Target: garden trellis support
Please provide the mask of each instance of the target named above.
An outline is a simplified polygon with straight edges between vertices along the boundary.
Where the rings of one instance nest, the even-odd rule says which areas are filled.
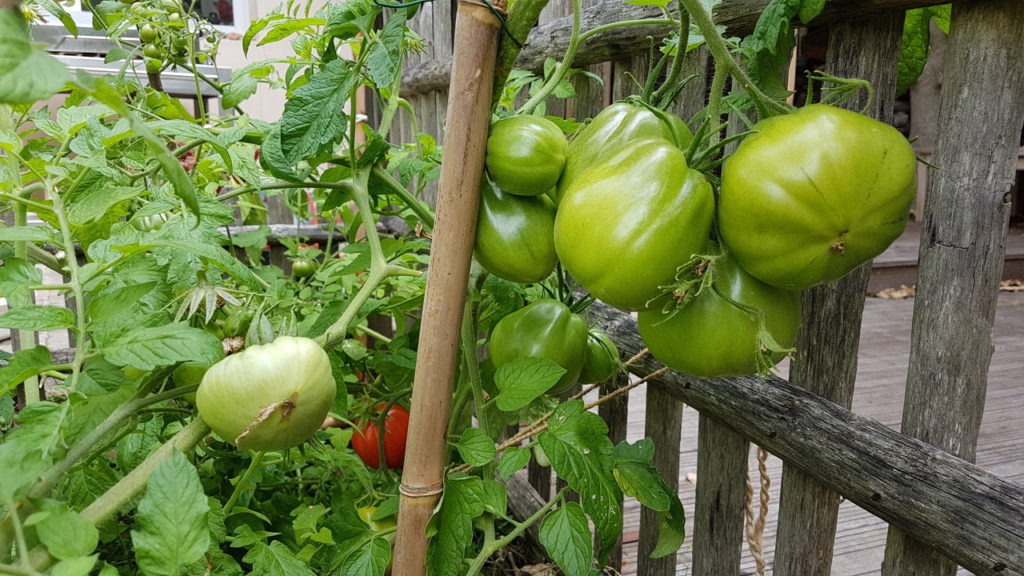
[[[956,3],[940,126],[940,144],[929,174],[928,203],[920,261],[921,281],[914,321],[914,356],[910,370],[904,425],[906,436],[850,412],[860,319],[870,269],[806,295],[807,319],[801,349],[795,360],[792,384],[774,378],[707,381],[674,374],[650,382],[647,422],[677,422],[672,417],[662,420],[666,395],[700,410],[698,513],[688,523],[695,535],[693,574],[737,574],[742,541],[742,509],[748,442],[757,443],[785,461],[784,492],[774,570],[779,574],[829,574],[836,520],[833,506],[843,496],[890,523],[896,540],[887,553],[889,574],[933,574],[931,550],[978,574],[1024,574],[1024,487],[971,465],[991,349],[992,318],[1007,226],[1006,198],[1024,116],[1024,86],[1020,80],[1024,50],[1019,41],[1024,5],[1010,0]],[[836,75],[866,78],[879,90],[875,105],[867,114],[891,121],[896,47],[905,10],[943,3],[929,0],[832,0],[813,24],[831,26],[828,70]],[[669,29],[627,28],[583,45],[575,64],[604,72],[609,99],[626,69],[625,57],[648,49],[647,36],[662,37]],[[520,67],[537,70],[546,58],[559,58],[568,42],[569,17],[541,23],[532,33],[518,60]],[[716,22],[727,26],[733,36],[750,32],[767,0],[725,0],[716,9]],[[407,94],[429,93],[446,82],[450,60],[435,54],[437,60],[406,70],[403,80]],[[611,1],[588,4],[583,17],[584,31],[606,21],[658,15],[656,9]],[[596,313],[619,344],[624,359],[642,349],[632,319],[600,307]],[[677,456],[660,449],[655,461],[662,471],[678,466]],[[672,569],[643,560],[641,574],[670,574]],[[634,371],[642,377],[655,369],[658,363],[646,358]],[[568,113],[583,119],[593,113],[578,103]],[[922,544],[904,545],[901,533]],[[641,533],[650,528],[651,517],[641,522]],[[941,408],[951,396],[957,409]]]

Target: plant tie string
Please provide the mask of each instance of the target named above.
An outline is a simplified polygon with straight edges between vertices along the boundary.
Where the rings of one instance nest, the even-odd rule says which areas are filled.
[[[486,7],[498,20],[503,32],[518,48],[522,48],[524,44],[516,38],[508,26],[505,12],[496,7],[488,0],[459,0],[461,3],[474,4]]]

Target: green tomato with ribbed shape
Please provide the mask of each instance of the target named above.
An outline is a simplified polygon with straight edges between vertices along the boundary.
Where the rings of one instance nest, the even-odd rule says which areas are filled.
[[[670,315],[661,308],[641,312],[638,316],[638,330],[644,342],[655,357],[667,366],[684,373],[707,378],[739,376],[765,372],[784,358],[787,350],[793,345],[800,322],[800,293],[767,285],[749,274],[730,257],[725,256],[711,264],[712,283],[701,290],[697,296]]]
[[[706,177],[687,166],[683,152],[665,139],[643,139],[629,144],[576,178],[566,190],[557,211],[554,233],[556,251],[563,266],[592,295],[613,306],[630,311],[641,310],[673,282],[679,268],[706,245],[714,211],[714,196]]]
[[[268,344],[251,346],[216,363],[205,374],[197,392],[196,403],[200,416],[219,436],[241,448],[256,450],[280,450],[299,445],[311,438],[321,425],[335,402],[336,386],[327,354],[315,341],[303,337],[281,336]]]
[[[553,235],[555,216],[555,205],[545,196],[531,197],[519,196],[507,193],[485,179],[481,186],[481,194],[474,249],[475,258],[489,272],[504,279],[520,283],[533,283],[542,281],[549,276],[554,269],[557,261]]]
[[[594,328],[588,332],[588,336],[583,365],[579,379],[580,383],[587,384],[605,382],[615,375],[619,367],[619,352],[615,344],[604,331]]]
[[[512,194],[526,196],[538,196],[549,191],[557,184],[566,160],[567,142],[563,131],[552,121],[540,116],[515,116],[502,119],[493,125],[486,146],[486,167],[493,181],[504,191]]]
[[[904,231],[916,190],[916,157],[910,144],[895,128],[863,115],[817,103],[783,116],[772,117],[757,123],[723,166],[718,217],[722,239],[742,266],[754,276],[771,285],[798,290],[841,277],[881,253]]]
[[[554,196],[557,203],[576,178],[590,168],[603,162],[607,158],[633,142],[643,139],[660,138],[667,140],[683,151],[689,147],[693,138],[692,133],[677,115],[651,108],[636,101],[621,101],[606,107],[578,132],[570,141],[567,148],[566,162]]]
[[[503,318],[494,326],[489,341],[490,358],[496,369],[519,358],[545,358],[567,370],[548,393],[557,395],[570,389],[578,380],[583,364],[587,340],[587,325],[582,317],[574,313],[564,304],[555,300],[543,298]]]

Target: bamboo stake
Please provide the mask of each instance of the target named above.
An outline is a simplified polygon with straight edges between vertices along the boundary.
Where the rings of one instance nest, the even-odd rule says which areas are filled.
[[[399,576],[420,576],[426,573],[425,563],[427,542],[425,528],[442,492],[443,469],[446,461],[446,434],[457,361],[460,328],[468,283],[489,121],[493,76],[500,23],[487,5],[476,0],[459,0],[455,32],[452,74],[447,117],[445,151],[440,177],[436,216],[413,391],[405,466],[403,473],[394,560],[394,575]],[[491,2],[498,11],[504,12],[505,0]]]

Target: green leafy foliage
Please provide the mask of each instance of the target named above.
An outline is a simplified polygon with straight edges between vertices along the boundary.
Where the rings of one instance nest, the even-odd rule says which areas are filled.
[[[937,6],[918,8],[906,12],[897,71],[897,85],[896,92],[897,96],[904,94],[923,72],[930,50],[931,29],[930,25],[933,20],[937,26],[944,34],[949,32],[951,5],[946,4]]]
[[[0,104],[28,104],[47,98],[62,89],[71,78],[65,66],[41,48],[32,44],[28,27],[21,12],[16,7],[0,9]]]
[[[473,535],[473,519],[485,512],[485,494],[484,485],[480,478],[474,476],[452,475],[446,478],[444,495],[438,508],[428,526],[428,535],[431,539],[426,558],[428,573],[438,576],[456,576],[464,573],[463,567],[464,555]]]
[[[568,576],[583,576],[590,574],[593,557],[593,545],[587,518],[582,507],[574,502],[569,502],[546,515],[541,525],[539,536],[541,542],[563,572]]]
[[[512,411],[518,410],[528,405],[554,386],[566,371],[554,361],[544,358],[523,357],[515,360],[498,368],[494,377],[496,385],[501,392],[495,401],[499,410]]]

